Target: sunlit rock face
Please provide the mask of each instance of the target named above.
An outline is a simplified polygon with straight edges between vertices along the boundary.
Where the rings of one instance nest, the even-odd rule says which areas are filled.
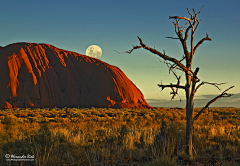
[[[0,109],[8,108],[43,107],[47,108],[56,107],[100,107],[123,108],[150,108],[141,92],[125,74],[118,68],[108,64],[100,60],[83,55],[74,52],[63,50],[47,44],[25,43],[17,43],[0,48],[0,86],[1,90],[0,101]]]

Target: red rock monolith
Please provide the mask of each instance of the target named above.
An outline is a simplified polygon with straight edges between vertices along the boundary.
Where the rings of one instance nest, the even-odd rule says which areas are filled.
[[[0,94],[0,108],[20,108],[31,107],[48,108],[57,107],[61,108],[66,107],[95,107],[128,108],[151,108],[146,102],[142,93],[124,73],[117,67],[106,63],[98,59],[93,58],[73,52],[60,49],[47,44],[25,43],[16,43],[0,48]]]

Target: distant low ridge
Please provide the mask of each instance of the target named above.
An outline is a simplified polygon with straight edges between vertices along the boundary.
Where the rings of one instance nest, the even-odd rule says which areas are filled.
[[[0,99],[0,108],[24,108],[28,107],[50,108],[57,107],[61,108],[66,107],[97,107],[126,108],[151,108],[145,100],[143,95],[141,92],[125,74],[117,67],[106,63],[98,59],[93,58],[73,52],[60,49],[48,44],[24,43],[16,43],[4,47],[0,47],[0,88],[1,92]]]

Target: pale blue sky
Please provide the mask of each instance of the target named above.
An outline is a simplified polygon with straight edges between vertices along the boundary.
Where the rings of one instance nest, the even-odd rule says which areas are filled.
[[[204,5],[206,5],[199,16],[201,22],[195,36],[195,43],[208,33],[212,40],[204,43],[197,49],[193,62],[193,67],[200,67],[199,75],[201,80],[211,82],[229,82],[221,88],[225,89],[233,85],[236,87],[228,93],[238,94],[228,99],[221,99],[212,106],[229,106],[240,107],[240,64],[240,37],[239,28],[240,24],[239,19],[240,12],[239,8],[240,4],[239,0],[222,1],[214,0],[204,0],[200,1],[190,0],[184,0],[180,1],[174,0],[163,1],[155,0],[132,0],[126,1],[114,0],[90,0],[86,1],[72,0],[10,0],[2,0],[0,7],[0,20],[1,24],[0,29],[0,45],[4,46],[12,43],[19,42],[47,43],[66,50],[77,52],[83,55],[90,44],[98,45],[103,49],[103,54],[101,60],[110,64],[117,66],[122,69],[125,73],[141,90],[150,104],[156,106],[175,106],[184,107],[184,102],[180,103],[177,100],[170,103],[171,96],[169,94],[170,90],[168,88],[159,94],[158,83],[168,84],[176,81],[173,75],[169,75],[166,65],[160,62],[158,57],[144,50],[136,50],[131,55],[125,54],[119,54],[113,51],[114,50],[121,52],[131,49],[133,45],[138,45],[139,43],[137,36],[141,37],[144,43],[151,47],[154,47],[160,51],[165,50],[167,55],[177,58],[181,58],[183,54],[180,43],[176,40],[166,39],[165,36],[175,36],[172,20],[169,20],[169,16],[179,15],[180,16],[188,16],[187,8],[199,10]],[[196,99],[195,106],[200,107],[210,98],[221,93],[214,86],[206,85],[199,90]],[[181,97],[184,101],[184,92],[182,92]]]

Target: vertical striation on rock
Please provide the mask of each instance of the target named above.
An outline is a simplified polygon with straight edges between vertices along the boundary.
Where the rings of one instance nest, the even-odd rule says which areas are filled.
[[[0,81],[0,86],[2,94],[0,96],[0,108],[29,107],[98,107],[125,108],[150,108],[141,92],[133,83],[119,68],[106,63],[100,60],[83,55],[74,52],[63,50],[47,44],[25,43],[16,43],[0,48],[0,65],[1,69],[0,76],[2,78]]]

